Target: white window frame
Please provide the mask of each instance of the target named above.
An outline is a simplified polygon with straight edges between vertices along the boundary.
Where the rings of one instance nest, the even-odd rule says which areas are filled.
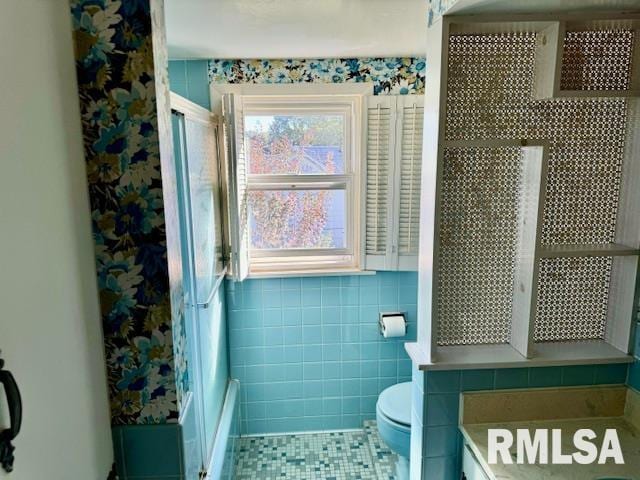
[[[323,274],[332,273],[361,272],[364,267],[364,222],[361,214],[364,203],[363,192],[365,126],[363,120],[366,97],[372,93],[372,84],[344,84],[338,85],[290,84],[286,85],[212,85],[212,103],[215,109],[223,93],[234,93],[240,97],[243,116],[259,114],[300,113],[339,113],[345,117],[345,172],[338,174],[316,175],[293,175],[247,174],[247,190],[297,190],[322,188],[344,190],[346,195],[346,247],[339,249],[297,249],[249,250],[249,277]]]

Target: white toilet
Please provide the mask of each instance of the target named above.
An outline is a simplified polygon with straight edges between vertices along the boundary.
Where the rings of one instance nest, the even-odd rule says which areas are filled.
[[[396,467],[397,479],[402,480],[409,478],[410,438],[411,428],[411,382],[405,382],[388,387],[379,396],[376,408],[377,425],[380,436],[387,446],[398,455],[398,462]]]

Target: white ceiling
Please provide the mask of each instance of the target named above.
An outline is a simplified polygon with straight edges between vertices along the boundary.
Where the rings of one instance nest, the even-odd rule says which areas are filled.
[[[298,58],[424,55],[427,23],[427,0],[165,0],[167,35],[170,58]]]

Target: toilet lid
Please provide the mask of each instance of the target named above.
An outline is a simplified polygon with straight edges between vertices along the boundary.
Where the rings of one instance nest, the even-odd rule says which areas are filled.
[[[383,415],[395,422],[405,425],[410,426],[411,422],[411,382],[404,382],[389,387],[380,394],[378,402],[378,407]]]

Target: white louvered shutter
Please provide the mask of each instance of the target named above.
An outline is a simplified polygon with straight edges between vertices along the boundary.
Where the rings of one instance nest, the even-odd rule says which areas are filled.
[[[396,169],[399,173],[398,213],[396,217],[398,224],[398,270],[417,270],[418,262],[419,221],[420,217],[420,199],[424,105],[423,96],[413,95],[406,95],[397,97],[397,126]]]
[[[395,124],[395,97],[389,96],[371,96],[367,98],[366,117],[366,186],[365,225],[366,239],[365,244],[366,268],[370,270],[380,270],[393,269],[391,256],[392,252],[391,231],[393,227],[392,210],[392,204],[394,169],[393,157],[396,131]]]
[[[365,210],[366,238],[366,268],[370,270],[417,270],[418,260],[419,218],[422,153],[422,137],[424,113],[423,97],[416,95],[396,96],[369,96],[367,105],[366,204]]]
[[[230,249],[231,259],[230,257],[231,272],[234,280],[241,281],[247,277],[249,270],[249,249],[247,171],[244,136],[244,122],[242,108],[242,97],[234,94],[224,94],[223,101],[224,138],[226,168],[228,176],[227,183],[228,200],[227,198]]]

